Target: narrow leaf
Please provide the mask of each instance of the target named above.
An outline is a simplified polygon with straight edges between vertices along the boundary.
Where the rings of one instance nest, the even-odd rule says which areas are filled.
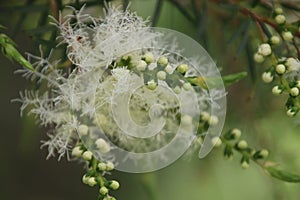
[[[272,166],[270,166],[265,168],[269,174],[273,177],[283,181],[289,182],[298,183],[300,182],[300,176],[296,174],[291,173],[283,170],[278,169]]]

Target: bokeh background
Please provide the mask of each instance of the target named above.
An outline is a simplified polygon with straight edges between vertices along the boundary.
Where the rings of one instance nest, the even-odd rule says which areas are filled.
[[[230,19],[232,11],[221,8],[212,1],[166,0],[133,0],[129,8],[145,18],[151,16],[157,26],[178,30],[192,37],[205,47],[217,64],[222,69],[221,74],[228,74],[233,72],[248,71],[250,75],[240,82],[228,88],[228,107],[225,130],[234,127],[242,129],[244,138],[252,145],[258,148],[264,147],[271,150],[271,160],[276,161],[288,170],[300,173],[300,120],[286,117],[284,109],[284,98],[271,96],[270,87],[265,85],[260,80],[260,74],[263,70],[252,62],[250,56],[259,42],[259,38],[254,25],[246,18],[237,14]],[[1,127],[0,148],[0,199],[7,200],[90,200],[97,199],[97,189],[88,187],[81,182],[81,178],[84,173],[82,166],[74,162],[69,162],[64,159],[58,162],[55,157],[46,161],[47,149],[40,149],[40,141],[47,138],[45,134],[46,130],[37,126],[32,116],[20,116],[19,108],[20,104],[11,102],[11,100],[18,97],[18,92],[33,86],[18,74],[14,74],[15,70],[22,67],[0,55],[0,123]],[[121,184],[120,189],[113,193],[119,200],[181,200],[185,199],[194,200],[204,199],[233,200],[261,200],[300,200],[300,185],[282,182],[269,177],[258,167],[252,163],[249,169],[243,170],[239,163],[240,155],[235,155],[232,161],[224,160],[221,149],[216,149],[205,158],[201,160],[197,158],[197,152],[185,156],[170,166],[156,172],[145,174],[131,174],[115,171],[111,177],[118,180]],[[50,6],[51,1],[43,0],[15,1],[0,1],[0,24],[8,27],[3,32],[12,37],[18,45],[20,52],[38,53],[39,37],[34,35],[31,30],[39,25],[43,16],[47,22],[49,19],[43,10]],[[101,0],[99,4],[88,10],[93,16],[102,15]],[[247,38],[243,34],[233,39],[233,35],[238,31],[243,23],[250,27],[246,30]],[[190,22],[188,15],[193,12],[200,13],[195,22]],[[52,38],[50,34],[44,34],[46,39]],[[120,4],[128,1],[113,1]],[[247,6],[248,1],[239,1]],[[196,2],[193,7],[190,2]],[[22,7],[25,3],[29,6]]]

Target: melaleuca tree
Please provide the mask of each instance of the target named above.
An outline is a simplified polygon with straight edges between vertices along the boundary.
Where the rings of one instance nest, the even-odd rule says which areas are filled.
[[[296,2],[248,1],[167,1],[157,0],[151,20],[147,21],[130,11],[127,0],[120,6],[110,6],[101,1],[76,1],[69,3],[62,1],[48,1],[41,5],[28,1],[26,5],[1,7],[5,11],[22,12],[22,18],[30,15],[34,7],[39,13],[39,23],[27,32],[36,44],[35,48],[40,50],[41,56],[30,54],[26,60],[18,51],[12,39],[5,34],[0,34],[0,44],[6,57],[21,64],[24,68],[17,71],[40,87],[39,89],[20,93],[20,98],[15,100],[22,103],[21,112],[25,111],[36,116],[37,120],[42,126],[51,127],[48,133],[49,139],[43,142],[42,147],[48,148],[48,157],[56,156],[60,159],[76,160],[85,163],[86,172],[82,178],[82,182],[90,186],[98,186],[98,199],[115,199],[111,191],[119,189],[119,181],[109,179],[109,175],[117,164],[113,157],[104,155],[114,149],[104,138],[93,138],[94,130],[89,121],[103,129],[109,139],[126,149],[134,148],[138,152],[147,152],[166,144],[168,140],[151,140],[144,142],[124,137],[113,122],[109,112],[109,103],[113,94],[120,94],[132,86],[130,81],[137,75],[143,78],[146,90],[155,91],[162,82],[178,95],[190,91],[192,87],[198,87],[202,95],[207,89],[207,84],[214,81],[212,77],[195,75],[191,71],[191,66],[181,58],[176,58],[168,52],[162,50],[167,44],[157,43],[147,44],[151,41],[159,41],[160,34],[146,28],[155,25],[163,17],[162,8],[166,3],[175,7],[195,29],[193,36],[208,49],[212,49],[215,44],[211,37],[221,37],[237,49],[234,53],[228,52],[227,59],[217,61],[219,68],[230,69],[226,64],[232,57],[249,61],[243,71],[247,70],[254,85],[264,85],[255,77],[261,77],[264,83],[268,83],[270,92],[277,96],[282,95],[286,100],[279,109],[285,110],[286,115],[295,120],[300,108],[299,98],[300,90],[300,81],[299,77],[300,63],[299,39],[300,35],[299,20],[297,14],[300,8]],[[224,157],[230,159],[239,155],[241,168],[247,169],[252,163],[258,165],[270,176],[288,182],[300,182],[299,176],[280,169],[274,162],[269,160],[269,152],[273,151],[262,146],[255,148],[242,138],[242,131],[236,126],[220,135],[210,136],[210,143],[216,147],[221,147]],[[204,142],[209,127],[219,124],[219,118],[204,109],[199,115],[196,137],[193,143],[192,149],[198,149]],[[160,103],[171,102],[173,106],[168,108],[168,132],[172,131],[178,119],[184,124],[189,125],[195,123],[190,115],[179,113],[176,99],[165,96],[160,99]],[[222,74],[222,80],[227,87],[248,76],[246,72]],[[138,95],[133,97],[133,107],[139,107],[141,102],[146,102],[140,110],[151,111],[147,101]],[[105,9],[103,16],[91,17],[88,8]],[[139,110],[133,114],[142,124],[149,121],[149,116],[144,116]],[[231,27],[229,32],[210,34],[216,26]],[[101,152],[100,156],[91,151],[91,146]],[[146,45],[160,49],[141,49]],[[20,31],[20,25],[15,28],[13,35]],[[59,54],[59,59],[53,60],[54,54]],[[198,60],[191,60],[192,65],[197,65]],[[208,102],[206,98],[200,100],[204,105]],[[225,96],[225,93],[219,92],[215,96]],[[158,146],[147,145],[158,142]],[[20,19],[18,23],[23,24],[24,19]],[[81,116],[89,116],[88,120]],[[108,40],[113,36],[115,40]],[[123,35],[129,36],[122,39]]]

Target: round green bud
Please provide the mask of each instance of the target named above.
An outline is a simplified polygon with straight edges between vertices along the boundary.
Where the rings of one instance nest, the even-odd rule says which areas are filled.
[[[82,156],[83,159],[87,161],[90,161],[91,160],[93,155],[91,151],[85,151]]]
[[[107,195],[109,190],[104,186],[103,186],[99,189],[99,193],[102,195]]]
[[[81,157],[81,156],[83,152],[83,151],[80,146],[77,146],[73,148],[72,151],[71,155],[75,157],[79,157],[77,158]]]
[[[143,57],[147,64],[148,63],[153,63],[155,59],[153,54],[149,52],[148,52],[146,53],[145,53]]]
[[[264,72],[262,75],[262,79],[265,83],[269,83],[272,82],[274,77],[273,76],[271,73],[272,72]]]
[[[164,71],[161,71],[157,72],[157,78],[160,80],[165,80],[166,78],[166,72]]]
[[[157,83],[153,80],[149,81],[148,81],[147,85],[148,89],[153,90],[155,90],[157,87]]]
[[[242,150],[246,149],[248,146],[247,142],[244,140],[242,140],[237,143],[237,147]]]
[[[272,36],[270,39],[271,43],[274,45],[278,45],[281,41],[280,37],[276,36]]]
[[[112,180],[109,186],[111,189],[116,190],[119,188],[119,183],[117,181],[113,180]]]
[[[284,15],[280,14],[278,15],[276,15],[275,20],[277,24],[281,24],[280,25],[285,23],[286,21],[286,17]]]
[[[262,55],[263,56],[267,56],[271,55],[272,51],[271,47],[268,43],[264,43],[260,45],[258,49],[258,53]]]
[[[278,95],[282,93],[284,91],[277,85],[272,88],[272,92],[274,95]]]
[[[286,116],[293,117],[297,114],[296,113],[293,109],[288,109],[286,113],[288,115]]]
[[[283,12],[282,8],[278,7],[276,8],[275,9],[275,13],[278,14],[282,14]]]
[[[97,165],[99,170],[101,171],[105,171],[106,169],[106,164],[102,162],[101,162]]]
[[[100,152],[104,154],[109,152],[110,151],[110,147],[109,143],[107,143],[104,139],[100,138],[98,139],[97,139],[95,143]]]
[[[290,95],[294,97],[295,97],[299,95],[299,88],[298,87],[294,87],[290,89]]]
[[[136,66],[137,70],[142,71],[143,71],[147,68],[147,64],[144,60],[140,60],[138,61]]]
[[[90,177],[87,182],[88,185],[92,187],[98,184],[97,183],[97,182],[95,177]]]
[[[80,136],[84,136],[88,134],[89,129],[90,128],[86,125],[83,124],[79,126],[77,130]]]
[[[82,181],[84,184],[88,184],[89,178],[91,178],[86,175],[83,175],[82,180]]]
[[[168,59],[166,57],[163,56],[159,57],[159,58],[157,62],[158,64],[164,67],[168,65]]]
[[[201,119],[204,121],[208,122],[210,119],[210,114],[207,112],[204,111],[200,113]]]
[[[248,169],[250,165],[249,164],[247,161],[244,161],[241,163],[241,167],[244,169]]]
[[[168,64],[165,68],[165,70],[168,74],[172,74],[173,72],[173,68],[169,65]]]
[[[183,115],[182,119],[181,120],[181,121],[183,125],[184,126],[188,126],[192,125],[193,119],[190,115]]]
[[[292,41],[293,38],[293,34],[289,31],[284,31],[283,33],[282,31],[282,36],[284,39],[284,40],[289,42]]]
[[[278,74],[281,75],[285,73],[286,72],[286,68],[285,65],[281,64],[278,64],[275,69]]]
[[[106,170],[109,171],[110,171],[114,169],[114,164],[111,162],[109,160],[106,164]]]
[[[269,151],[265,149],[262,149],[259,154],[262,158],[267,158],[269,154]]]
[[[253,59],[254,57],[254,61],[258,63],[260,63],[264,62],[264,58],[261,54],[257,53],[255,53]]]
[[[181,73],[182,74],[186,73],[187,72],[189,68],[187,64],[181,64],[177,67],[177,71]]]
[[[180,94],[181,92],[181,88],[178,86],[176,86],[173,90],[176,94]]]
[[[220,138],[218,137],[213,137],[211,140],[211,141],[215,148],[216,147],[220,147],[222,144],[222,142]]]
[[[211,116],[209,120],[209,124],[213,126],[218,124],[219,120],[217,116]]]
[[[234,139],[236,139],[240,138],[241,134],[241,130],[240,130],[236,128],[235,128],[233,129],[232,129],[231,133],[234,137]]]
[[[184,90],[189,91],[192,87],[190,83],[189,82],[185,82],[183,85]]]

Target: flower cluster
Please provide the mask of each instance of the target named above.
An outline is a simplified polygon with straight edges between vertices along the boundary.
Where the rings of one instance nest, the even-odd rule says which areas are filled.
[[[241,166],[243,169],[247,169],[250,165],[250,160],[254,161],[254,162],[258,163],[258,160],[265,159],[269,156],[269,151],[265,149],[257,150],[256,151],[253,147],[249,147],[247,141],[243,140],[239,140],[242,134],[241,130],[235,128],[228,131],[220,137],[221,138],[217,137],[212,138],[211,142],[217,147],[224,145],[224,154],[225,158],[229,159],[233,159],[234,151],[239,152],[242,156],[240,162]]]
[[[275,34],[269,37],[268,41],[259,45],[257,53],[254,54],[254,59],[257,63],[261,63],[266,62],[269,67],[265,71],[262,75],[262,80],[266,83],[273,83],[272,93],[275,95],[279,95],[285,92],[289,96],[286,103],[286,114],[291,117],[295,116],[300,109],[300,103],[299,99],[300,89],[300,80],[299,76],[300,68],[300,62],[297,57],[288,56],[292,54],[290,47],[295,47],[296,51],[299,51],[298,47],[295,44],[294,38],[294,34],[300,33],[298,29],[296,31],[286,22],[286,18],[281,8],[275,8],[274,20],[277,25],[277,31],[279,35]],[[280,56],[274,51],[280,47],[286,47],[288,50],[287,57]]]

